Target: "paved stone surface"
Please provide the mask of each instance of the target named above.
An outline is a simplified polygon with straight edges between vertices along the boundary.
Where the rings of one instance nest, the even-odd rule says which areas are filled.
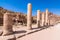
[[[6,36],[0,36],[0,38],[1,40],[6,39],[13,38],[15,36],[17,40],[60,40],[59,36],[60,38],[59,34],[60,36],[60,24],[57,24],[57,25],[49,27],[50,28],[37,28],[37,25],[33,25],[32,28],[34,29],[30,30],[25,29],[28,27],[20,25],[15,27],[15,25],[13,28],[15,32],[14,34]],[[21,27],[20,28],[20,26],[21,26]],[[14,36],[13,37],[13,35],[14,35]]]
[[[40,29],[29,30],[28,31],[26,26],[19,25],[17,26],[14,25],[13,28],[14,34],[11,34],[16,36],[16,38],[17,38],[27,34],[33,32],[37,30],[38,30]],[[32,28],[36,28],[36,24],[35,26],[34,24]],[[2,29],[0,29],[1,30],[0,33],[2,32]],[[2,25],[1,27],[3,27]],[[1,37],[1,36],[0,35],[0,37]]]
[[[32,34],[27,35],[23,37],[16,39],[19,40],[60,40],[60,23],[52,27],[42,30]]]
[[[30,30],[27,30],[27,27],[19,27],[22,25],[15,27],[13,28],[15,32],[14,35],[15,33],[16,38],[19,38],[28,34],[30,34],[36,31],[40,30],[41,29],[36,27],[36,26],[37,25],[33,25],[32,28],[34,28],[34,29]],[[37,28],[36,30],[35,28]],[[35,27],[33,27],[33,26],[34,26]]]
[[[0,36],[0,39],[3,40],[16,40],[16,39],[15,35],[9,35],[7,36]]]

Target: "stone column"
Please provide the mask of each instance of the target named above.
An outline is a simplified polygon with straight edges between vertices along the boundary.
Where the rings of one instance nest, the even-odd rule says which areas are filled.
[[[12,15],[9,13],[5,13],[3,19],[3,35],[8,35],[12,33],[13,33],[12,26],[13,22],[12,21]]]
[[[41,20],[41,26],[44,26],[44,13],[42,13]]]
[[[48,24],[48,9],[46,9],[45,18],[45,26],[49,25]]]
[[[50,15],[48,18],[48,26],[50,26]]]
[[[27,27],[28,29],[32,29],[32,7],[31,3],[28,3],[27,8]]]
[[[39,29],[40,25],[40,10],[37,10],[37,26]]]

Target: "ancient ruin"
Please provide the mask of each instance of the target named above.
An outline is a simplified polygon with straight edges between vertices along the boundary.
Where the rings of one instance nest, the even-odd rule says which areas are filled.
[[[45,18],[45,26],[49,25],[48,24],[48,13],[49,15],[48,9],[46,9]]]
[[[11,28],[13,28],[12,23],[13,25],[12,16],[10,13],[5,13],[3,19],[3,35],[8,35],[13,33],[13,29]]]
[[[28,3],[27,10],[27,27],[28,29],[32,29],[32,7],[31,3]]]
[[[58,23],[60,22],[60,16],[56,15],[48,11],[48,9],[46,9],[46,12],[41,12],[40,10],[37,10],[37,13],[36,13],[38,15],[32,16],[32,4],[31,3],[28,3],[28,5],[27,5],[27,14],[24,14],[24,13],[19,13],[19,12],[12,12],[12,11],[8,11],[9,10],[3,9],[3,8],[0,8],[0,26],[2,26],[2,28],[1,29],[3,33],[2,34],[0,33],[1,37],[3,37],[2,40],[3,38],[7,38],[7,40],[9,40],[11,38],[11,40],[16,40],[14,39],[16,37],[16,39],[29,34],[38,31],[44,27],[46,28],[48,25],[49,27]],[[22,27],[23,30],[22,31],[19,28],[21,28]],[[37,28],[40,28],[39,30],[36,30]],[[37,28],[34,28],[35,26],[37,26]],[[21,35],[19,33],[21,33]],[[17,36],[17,34],[19,35]],[[16,26],[16,25],[18,25]],[[32,29],[30,30],[30,29]],[[12,35],[10,36],[10,35]],[[3,30],[2,29],[3,29]],[[4,37],[3,36],[4,36]],[[6,37],[7,36],[7,37]]]
[[[37,9],[37,26],[39,29],[40,25],[40,16],[41,18],[40,14],[41,14],[39,9],[38,11]]]
[[[41,26],[44,26],[45,21],[44,16],[45,13],[43,11],[41,19]]]

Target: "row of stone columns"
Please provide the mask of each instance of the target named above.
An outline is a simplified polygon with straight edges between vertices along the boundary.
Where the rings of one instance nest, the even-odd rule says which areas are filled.
[[[46,13],[42,13],[42,16],[40,16],[41,14],[40,10],[37,10],[37,27],[40,27],[40,24],[41,26],[44,26],[44,25],[47,26],[48,25],[48,9],[46,9]],[[32,29],[32,22],[31,21],[32,21],[31,18],[32,17],[32,6],[31,3],[29,3],[27,8],[27,27],[28,27],[28,29]],[[40,18],[41,18],[41,22],[40,22]],[[42,17],[42,18],[41,17]]]
[[[12,22],[12,15],[10,13],[6,13],[4,14],[3,23],[3,35],[9,34],[13,33],[12,24],[13,20]],[[37,27],[39,28],[41,26],[47,25],[48,23],[48,10],[46,10],[46,13],[41,13],[40,10],[37,10]],[[27,6],[27,27],[28,29],[32,29],[32,6],[30,2]],[[42,15],[42,16],[39,15],[43,14]],[[41,22],[40,20],[41,17]],[[18,15],[17,14],[17,16],[18,16]]]

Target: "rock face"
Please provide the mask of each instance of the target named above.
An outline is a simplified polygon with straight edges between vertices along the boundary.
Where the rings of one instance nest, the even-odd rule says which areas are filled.
[[[3,19],[4,20],[3,23],[3,35],[8,35],[12,33],[13,33],[12,26],[12,21],[13,23],[12,19],[12,15],[9,13],[5,13]]]
[[[17,12],[13,12],[5,9],[1,7],[0,8],[0,25],[4,24],[3,23],[3,15],[7,12],[12,14],[14,16],[12,17],[14,24],[16,20],[16,18],[20,19],[18,21],[18,22],[23,23],[27,24],[25,23],[27,23],[27,18],[26,20],[27,16],[27,15],[20,12],[21,13]],[[17,15],[18,13],[18,17],[15,16],[17,16]],[[14,20],[15,20],[15,21],[14,22]]]
[[[54,25],[60,21],[60,17],[56,15],[50,15],[49,18],[49,25]]]
[[[7,12],[12,14],[14,16],[12,17],[14,24],[16,22],[16,18],[18,18],[18,23],[27,24],[27,15],[20,12],[21,13],[17,12],[13,12],[5,9],[1,7],[0,8],[0,25],[4,24],[3,23],[3,17],[4,13],[6,13]],[[48,25],[53,25],[54,22],[55,25],[55,22],[59,22],[60,20],[60,16],[54,14],[49,12],[48,17],[49,17],[48,20],[49,18],[48,23],[49,21]],[[36,24],[37,22],[37,16],[32,16],[32,21],[31,19],[32,23]],[[20,16],[16,17],[18,13],[18,15]],[[56,20],[54,21],[52,20]],[[51,22],[53,21],[53,23]],[[41,11],[41,13],[42,13],[42,12]],[[47,16],[46,17],[47,19]],[[46,20],[46,22],[47,22],[47,21]]]

